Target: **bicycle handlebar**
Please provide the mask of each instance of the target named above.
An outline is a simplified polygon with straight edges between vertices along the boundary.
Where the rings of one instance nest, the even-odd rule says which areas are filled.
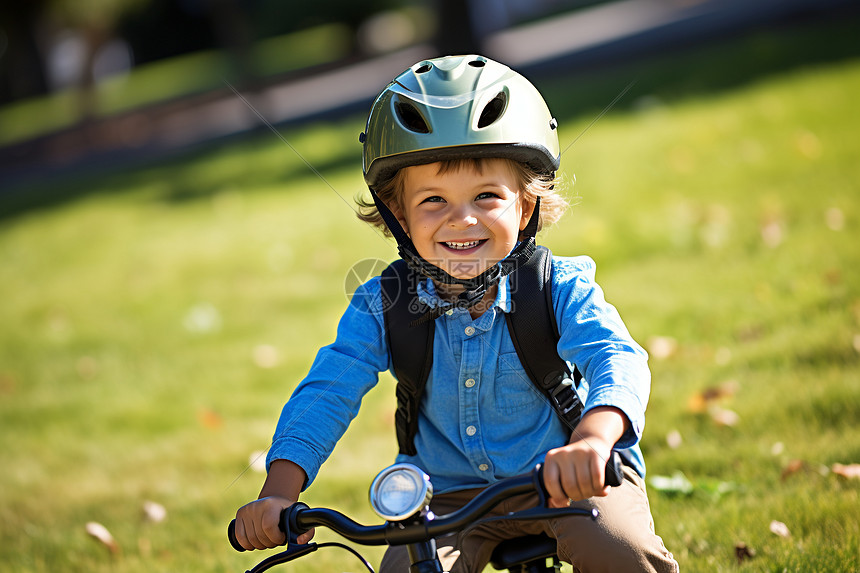
[[[538,464],[531,473],[505,479],[489,486],[464,506],[450,514],[407,524],[401,522],[370,526],[361,525],[339,512],[325,508],[311,508],[299,501],[282,511],[280,525],[282,531],[289,532],[293,542],[297,536],[317,526],[324,526],[351,541],[364,545],[400,545],[422,542],[464,529],[486,514],[503,500],[519,494],[537,491],[543,505],[548,498],[543,482],[542,464]],[[536,519],[557,517],[561,514],[584,515],[596,518],[596,510],[590,511],[572,508],[547,509],[541,506],[516,513],[519,519]],[[606,466],[606,485],[619,486],[623,479],[620,458],[614,450]],[[235,538],[235,519],[228,525],[228,537],[232,547],[238,551],[246,551]]]

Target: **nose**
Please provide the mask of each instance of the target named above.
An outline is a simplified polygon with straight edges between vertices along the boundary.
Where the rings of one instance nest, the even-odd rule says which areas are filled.
[[[454,228],[467,228],[476,225],[478,221],[470,205],[466,204],[452,206],[448,220],[448,226]]]

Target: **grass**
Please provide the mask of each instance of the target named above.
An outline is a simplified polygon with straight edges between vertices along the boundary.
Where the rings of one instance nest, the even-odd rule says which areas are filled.
[[[363,118],[318,124],[284,134],[326,177],[330,188],[269,133],[121,173],[95,174],[0,195],[0,519],[0,560],[9,571],[244,571],[261,555],[233,554],[223,537],[234,508],[256,496],[263,477],[248,467],[250,456],[267,446],[280,407],[309,365],[318,347],[329,342],[346,301],[343,278],[361,258],[394,258],[392,245],[358,222],[346,204],[362,189],[356,140]],[[643,447],[651,477],[681,471],[694,486],[689,494],[649,491],[656,527],[685,571],[847,571],[860,569],[859,480],[843,480],[829,470],[834,463],[860,463],[860,242],[858,193],[860,144],[854,94],[860,91],[860,57],[824,58],[721,84],[690,84],[684,62],[694,55],[715,74],[731,69],[742,44],[662,58],[640,72],[666,78],[665,89],[641,80],[628,99],[589,130],[563,157],[575,207],[541,239],[558,254],[588,253],[598,261],[598,279],[637,339],[653,349],[659,336],[673,352],[652,354],[653,387]],[[393,458],[393,384],[386,374],[307,495],[308,503],[336,506],[365,523],[374,522],[363,488]],[[572,141],[594,117],[587,100],[577,112],[555,94],[563,141]],[[358,564],[342,552],[320,552],[285,571],[358,570]],[[723,426],[695,405],[708,388],[724,388],[723,396],[709,404],[737,414],[735,425]],[[121,548],[115,555],[88,537],[83,527],[91,520],[107,526]],[[164,523],[145,522],[140,509],[150,499],[169,511]],[[590,86],[624,86],[623,72],[593,73]],[[570,93],[572,79],[557,78],[539,86],[554,94]],[[742,542],[756,554],[738,565],[734,548]],[[787,524],[790,538],[770,533],[773,520]],[[666,440],[673,430],[683,439],[675,449]],[[799,37],[792,32],[784,44],[789,53]]]

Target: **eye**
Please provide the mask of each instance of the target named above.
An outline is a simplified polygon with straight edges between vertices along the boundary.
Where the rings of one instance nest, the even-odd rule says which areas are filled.
[[[441,203],[446,201],[440,196],[429,196],[421,201],[421,204],[426,203]]]
[[[494,192],[486,191],[485,192],[481,192],[476,198],[476,200],[489,199],[500,199],[501,197],[500,195]]]

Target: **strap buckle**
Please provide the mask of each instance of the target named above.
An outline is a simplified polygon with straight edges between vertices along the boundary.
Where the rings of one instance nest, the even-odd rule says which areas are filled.
[[[555,376],[553,381],[549,388],[549,397],[553,408],[562,418],[568,426],[572,429],[577,425],[582,415],[583,406],[574,387],[574,382],[568,374],[564,373],[560,373]]]

